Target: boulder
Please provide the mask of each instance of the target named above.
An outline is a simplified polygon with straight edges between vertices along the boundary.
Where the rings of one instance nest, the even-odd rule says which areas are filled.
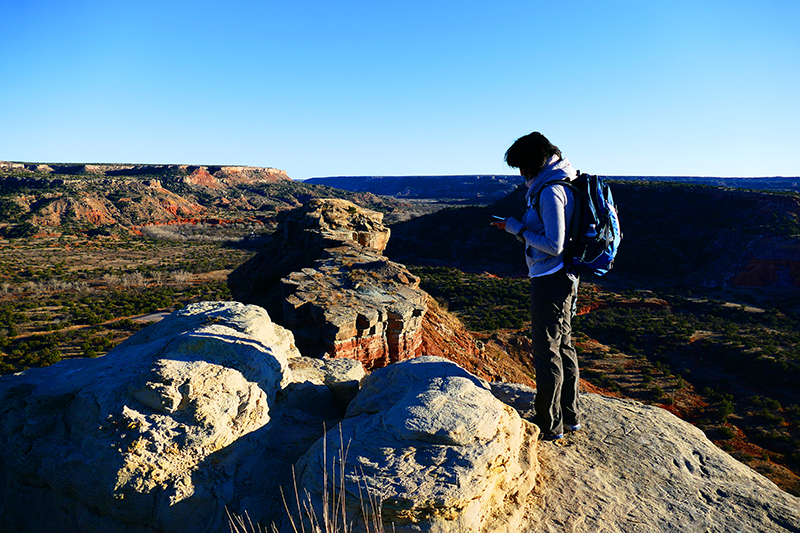
[[[318,388],[324,386],[330,395],[330,401],[322,402],[340,407],[341,413],[336,417],[341,417],[347,407],[358,392],[361,380],[365,377],[366,373],[363,366],[359,361],[343,358],[339,359],[298,357],[290,361],[291,379],[288,389],[292,391],[293,401],[297,401],[307,404],[314,400],[305,398],[296,392],[301,386]]]
[[[310,507],[322,513],[329,494],[338,491],[337,498],[344,497],[347,522],[371,523],[382,520],[388,531],[468,532],[517,531],[522,519],[522,504],[533,487],[539,466],[536,455],[538,429],[492,395],[489,384],[447,360],[435,357],[420,357],[375,371],[363,380],[361,390],[349,406],[344,420],[311,448],[296,466],[300,481],[299,493],[309,498]],[[333,489],[327,486],[331,478],[335,480]],[[291,531],[291,526],[285,523],[283,531]]]
[[[271,408],[282,385],[289,382],[288,359],[298,354],[287,331],[273,324],[263,309],[232,302],[206,302],[181,309],[154,326],[145,329],[100,359],[70,359],[52,366],[0,378],[0,477],[2,489],[0,508],[8,531],[158,531],[183,532],[209,531],[224,522],[224,504],[233,497],[231,445],[245,435],[265,426],[271,419]]]

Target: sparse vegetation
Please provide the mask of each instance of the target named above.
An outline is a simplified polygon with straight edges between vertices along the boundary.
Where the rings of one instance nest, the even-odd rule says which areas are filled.
[[[251,255],[250,250],[229,246],[225,242],[207,243],[166,241],[157,243],[139,238],[62,236],[36,239],[22,242],[0,242],[0,373],[16,372],[30,367],[47,366],[67,357],[98,357],[147,324],[133,318],[162,310],[168,312],[196,301],[230,299],[230,294],[224,281],[227,272]]]
[[[411,272],[422,279],[421,288],[435,298],[442,298],[446,300],[448,309],[459,317],[472,331],[487,331],[499,329],[519,329],[530,320],[528,311],[524,311],[529,305],[529,282],[525,279],[513,279],[484,276],[470,275],[453,268],[431,267],[410,267]]]

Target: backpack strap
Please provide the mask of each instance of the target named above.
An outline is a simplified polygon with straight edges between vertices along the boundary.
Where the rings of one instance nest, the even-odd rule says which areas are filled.
[[[572,264],[572,259],[571,246],[576,242],[578,237],[582,211],[580,202],[581,192],[577,186],[566,180],[560,179],[544,183],[534,195],[535,198],[536,210],[541,216],[539,203],[541,194],[545,188],[555,185],[561,185],[569,189],[573,192],[574,207],[570,223],[570,233],[566,237],[566,241],[564,251],[564,265],[569,268]],[[580,176],[580,170],[576,174]],[[531,205],[534,203],[532,198]]]
[[[540,212],[540,196],[544,189],[550,186],[557,185],[561,185],[571,190],[575,199],[580,195],[580,191],[577,186],[576,186],[569,181],[558,179],[560,180],[555,180],[544,183],[539,189],[531,198],[528,205],[532,207],[535,202],[535,208],[537,212]]]

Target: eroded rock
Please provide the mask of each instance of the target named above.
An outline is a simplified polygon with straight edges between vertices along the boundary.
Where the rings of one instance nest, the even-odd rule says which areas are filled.
[[[52,366],[0,378],[2,485],[0,508],[10,531],[37,531],[27,523],[28,515],[39,511],[28,508],[24,487],[37,487],[55,501],[64,500],[61,505],[37,519],[45,531],[149,531],[153,529],[175,532],[211,530],[223,520],[224,502],[233,496],[228,447],[247,434],[265,426],[271,420],[271,407],[282,384],[289,381],[288,358],[298,355],[290,333],[271,323],[264,309],[232,302],[207,302],[190,306],[137,334],[102,358],[67,360]]]
[[[350,518],[371,520],[371,514],[378,510],[388,531],[472,532],[485,531],[517,531],[522,517],[522,503],[532,489],[539,467],[536,455],[538,428],[521,418],[513,409],[494,398],[487,383],[445,359],[433,357],[421,357],[375,371],[366,378],[340,426],[329,431],[325,439],[317,442],[298,464],[302,495],[307,489],[315,509],[322,510],[325,472],[335,476],[341,467],[336,458],[345,457],[344,495]],[[377,501],[375,509],[364,503],[367,490]]]
[[[237,297],[263,305],[285,326],[293,332],[302,354],[313,357],[345,357],[362,361],[368,370],[421,355],[424,316],[427,309],[428,295],[419,289],[419,280],[402,265],[389,261],[382,254],[391,232],[382,223],[382,214],[362,208],[343,200],[310,200],[307,205],[286,214],[279,224],[275,240],[263,251],[231,274],[228,284]]]
[[[526,524],[520,531],[606,531],[612,533],[657,532],[796,532],[800,523],[800,500],[782,491],[772,482],[716,447],[700,430],[663,409],[630,400],[607,397],[595,394],[581,394],[584,430],[568,434],[562,441],[539,446],[541,478],[527,503]],[[509,404],[517,406],[523,416],[530,417],[536,390],[516,384],[493,384],[494,393]]]
[[[49,367],[0,378],[0,530],[11,533],[67,532],[94,533],[228,533],[226,508],[268,526],[289,527],[279,488],[292,497],[292,465],[320,511],[324,473],[335,477],[338,450],[346,450],[345,505],[352,517],[379,511],[389,531],[608,531],[613,533],[707,531],[795,532],[800,521],[800,501],[713,445],[701,432],[663,409],[591,394],[582,395],[585,428],[555,443],[536,443],[537,429],[531,424],[534,390],[517,384],[488,383],[443,358],[420,357],[365,374],[362,364],[356,360],[300,357],[289,332],[273,324],[262,308],[229,302],[195,304],[142,331],[102,358],[68,360]],[[374,496],[374,506],[359,496],[359,486]]]

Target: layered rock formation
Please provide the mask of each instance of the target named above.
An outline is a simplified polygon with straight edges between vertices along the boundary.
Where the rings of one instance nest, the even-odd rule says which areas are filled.
[[[753,249],[745,259],[744,266],[732,279],[731,283],[735,286],[756,287],[765,287],[774,286],[778,289],[795,288],[800,287],[800,240],[796,238],[766,239]]]
[[[195,304],[142,331],[102,358],[64,361],[50,367],[0,377],[0,523],[4,532],[159,533],[227,533],[226,508],[262,524],[292,530],[278,490],[282,485],[293,500],[292,465],[297,473],[299,498],[306,494],[321,512],[324,474],[343,467],[345,522],[363,526],[361,520],[379,512],[385,531],[492,532],[562,531],[659,532],[712,531],[793,532],[800,521],[800,500],[783,492],[773,484],[715,447],[700,431],[666,411],[631,401],[582,394],[585,428],[556,443],[536,444],[537,428],[523,419],[531,418],[534,390],[516,384],[489,384],[447,360],[422,356],[366,375],[360,363],[349,359],[309,359],[298,355],[289,332],[273,324],[262,308],[229,302]]]
[[[508,356],[489,350],[473,337],[455,317],[443,309],[418,286],[419,280],[402,265],[388,260],[382,253],[391,232],[382,224],[382,215],[342,200],[312,200],[302,207],[279,215],[274,240],[261,252],[238,268],[229,277],[228,282],[235,299],[264,306],[275,320],[293,331],[299,348],[304,355],[315,357],[322,355],[359,359],[369,370],[422,354],[446,357],[485,379],[531,383],[529,375],[518,365],[509,363]]]
[[[188,174],[187,183],[194,183],[212,186],[221,182],[226,185],[245,182],[260,182],[273,183],[284,180],[290,180],[285,171],[268,167],[230,166],[157,165],[95,164],[19,163],[0,161],[0,169],[18,170],[50,174],[78,175],[83,174],[90,174],[106,176],[138,176]],[[207,180],[211,183],[202,183]]]
[[[90,193],[84,184],[75,184],[76,195],[31,196],[29,200],[20,202],[23,208],[31,213],[30,220],[39,226],[59,227],[69,222],[82,222],[102,226],[108,226],[122,223],[126,225],[138,224],[146,220],[156,223],[164,223],[179,218],[195,218],[204,216],[208,210],[198,203],[147,182],[133,185],[128,193],[139,191],[140,195],[135,201],[131,198],[121,197],[115,202],[105,197]]]
[[[86,230],[87,225],[127,228],[138,226],[221,220],[249,220],[270,228],[276,212],[297,207],[314,197],[323,196],[347,197],[360,204],[382,206],[388,209],[400,208],[403,203],[365,193],[350,193],[293,181],[281,169],[239,166],[37,164],[0,162],[0,199],[6,207],[0,215],[0,225],[30,223],[63,231]]]
[[[418,288],[419,280],[402,265],[389,261],[381,253],[389,239],[390,230],[382,224],[382,214],[356,206],[346,200],[313,200],[281,217],[273,243],[255,257],[238,268],[229,278],[229,286],[237,299],[262,304],[286,327],[293,331],[299,348],[304,355],[313,356],[348,357],[360,360],[369,369],[420,355],[422,343],[422,324],[427,308],[428,296]]]

